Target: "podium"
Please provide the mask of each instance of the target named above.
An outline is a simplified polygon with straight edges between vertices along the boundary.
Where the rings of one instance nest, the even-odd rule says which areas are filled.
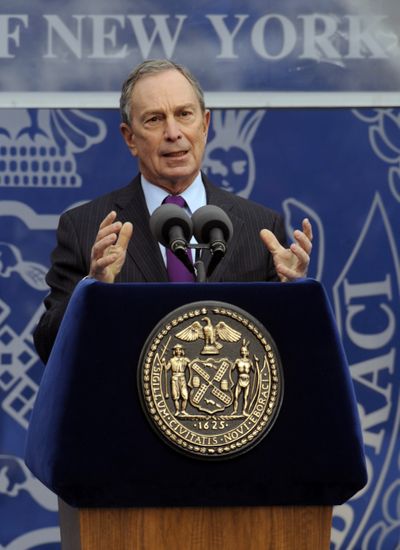
[[[325,291],[318,282],[308,279],[292,283],[146,284],[105,284],[90,280],[83,280],[74,291],[43,376],[28,430],[26,462],[31,471],[51,490],[59,496],[63,549],[100,550],[104,548],[185,549],[219,548],[274,549],[328,548],[332,506],[345,502],[366,484],[366,474],[361,433],[348,365]],[[221,301],[241,308],[262,323],[275,341],[282,361],[284,380],[284,394],[280,412],[270,432],[256,445],[247,452],[226,460],[200,460],[177,451],[166,443],[152,430],[140,404],[137,385],[138,358],[149,335],[164,316],[182,305],[209,300]]]

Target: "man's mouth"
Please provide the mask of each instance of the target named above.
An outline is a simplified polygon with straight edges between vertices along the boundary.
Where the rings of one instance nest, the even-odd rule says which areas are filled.
[[[164,158],[165,157],[172,158],[179,158],[185,156],[187,153],[186,149],[185,151],[179,151],[175,152],[163,153]]]

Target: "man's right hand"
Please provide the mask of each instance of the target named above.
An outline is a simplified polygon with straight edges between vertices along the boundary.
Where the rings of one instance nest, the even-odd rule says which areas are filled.
[[[123,266],[125,261],[127,247],[133,232],[133,228],[132,223],[128,222],[123,223],[116,221],[117,213],[112,210],[101,223],[97,234],[96,239],[91,251],[91,262],[89,276],[103,282],[113,283]]]

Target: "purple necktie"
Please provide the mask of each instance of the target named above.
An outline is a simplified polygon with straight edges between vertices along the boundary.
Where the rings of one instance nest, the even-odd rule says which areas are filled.
[[[168,248],[166,249],[167,265],[168,277],[171,282],[194,282],[196,277],[192,274],[175,254]],[[164,199],[163,204],[175,204],[182,208],[187,204],[182,196],[169,195]],[[192,257],[189,249],[187,253],[191,263],[192,261]]]

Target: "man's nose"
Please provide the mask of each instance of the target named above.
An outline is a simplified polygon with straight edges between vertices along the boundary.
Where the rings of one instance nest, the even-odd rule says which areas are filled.
[[[178,123],[174,117],[171,117],[166,119],[165,130],[165,139],[172,141],[176,141],[182,137],[182,133],[180,127]]]

